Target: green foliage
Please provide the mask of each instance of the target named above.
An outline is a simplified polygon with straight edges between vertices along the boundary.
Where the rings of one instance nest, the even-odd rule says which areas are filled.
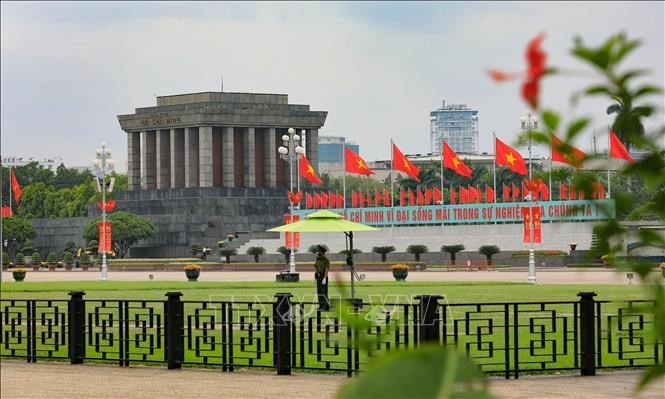
[[[111,222],[111,226],[114,251],[119,258],[123,258],[132,246],[140,240],[151,237],[154,233],[155,229],[150,221],[140,216],[126,212],[119,211],[111,213],[107,216],[107,220]],[[97,224],[102,218],[97,218],[86,225],[83,233],[83,237],[89,240],[97,239]]]
[[[86,249],[86,251],[90,253],[91,254],[96,255],[98,250],[98,241],[95,239],[88,241],[88,245]]]
[[[54,265],[58,263],[58,256],[56,252],[51,251],[47,256],[47,261],[49,265]]]
[[[80,264],[83,265],[89,265],[91,264],[91,260],[90,257],[87,252],[83,252],[80,257]]]
[[[18,252],[15,257],[14,260],[15,265],[19,266],[23,266],[25,265],[25,261],[23,252]]]
[[[420,255],[428,252],[428,248],[426,245],[420,244],[412,244],[407,247],[407,252],[414,255],[415,259],[415,261],[419,262],[420,260]]]
[[[8,265],[9,263],[9,256],[7,252],[3,251],[2,252],[2,265]]]
[[[39,265],[41,262],[42,261],[40,253],[38,251],[34,251],[32,254],[32,264],[35,265]]]
[[[494,245],[484,245],[480,247],[479,246],[478,252],[481,254],[486,256],[489,265],[490,263],[491,265],[492,257],[495,253],[496,254],[500,252],[500,248],[498,246]]]
[[[325,244],[314,244],[310,246],[309,245],[308,251],[309,253],[316,254],[318,251],[319,247],[323,247],[327,253],[329,251],[329,247]]]
[[[438,346],[424,346],[416,351],[397,351],[389,354],[380,359],[366,373],[362,373],[357,379],[350,380],[339,392],[337,397],[341,399],[352,398],[408,398],[415,397],[424,399],[429,398],[467,398],[472,399],[491,398],[488,384],[482,372],[464,355],[459,353],[452,349],[445,349]]]
[[[201,244],[197,242],[190,244],[190,253],[195,257],[200,256],[198,255],[203,252],[202,251],[203,248]]]
[[[17,216],[10,217],[6,217],[2,219],[2,237],[7,243],[6,247],[8,250],[10,258],[21,248],[27,239],[34,239],[37,235],[37,233],[33,226],[25,219]]]
[[[285,263],[289,263],[290,252],[291,252],[290,248],[286,248],[285,246],[281,246],[277,248],[277,252],[283,254],[285,258]]]
[[[25,254],[31,254],[34,250],[34,245],[32,241],[33,240],[26,240],[21,251],[22,252]]]
[[[355,248],[354,248],[352,253],[354,254],[358,254],[362,253],[362,250]],[[338,252],[341,254],[345,254],[344,255],[348,256],[349,252],[349,250],[345,249]]]
[[[381,255],[381,260],[382,262],[386,262],[387,256],[387,254],[395,251],[395,247],[393,246],[377,246],[372,248],[372,252],[377,253]]]
[[[256,246],[252,246],[254,247],[249,247],[247,250],[247,254],[254,256],[254,259],[257,264],[259,261],[259,256],[265,253],[266,252],[264,247]]]
[[[68,252],[72,253],[72,254],[76,252],[77,247],[75,243],[76,242],[74,242],[70,240],[65,243],[64,252]]]
[[[225,257],[226,263],[230,263],[230,257],[233,256],[237,255],[237,251],[238,250],[234,249],[225,248],[220,250],[220,254]]]
[[[63,258],[63,262],[67,265],[71,265],[73,262],[73,256],[71,252],[65,250]]]
[[[446,252],[450,254],[451,260],[452,265],[455,265],[456,259],[456,253],[465,250],[465,246],[461,244],[457,244],[453,245],[444,245],[440,248],[442,252]]]

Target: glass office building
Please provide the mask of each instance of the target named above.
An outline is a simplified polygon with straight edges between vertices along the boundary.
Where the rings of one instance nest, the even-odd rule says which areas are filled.
[[[430,141],[431,152],[437,154],[442,152],[442,139],[446,141],[453,150],[458,153],[465,153],[474,154],[478,152],[478,110],[474,110],[463,104],[452,104],[448,105],[443,101],[442,107],[430,113]]]
[[[349,141],[344,137],[334,136],[319,136],[319,141],[318,145],[319,151],[319,167],[320,173],[327,173],[332,176],[341,176],[344,170],[343,157],[343,147],[344,145],[352,151],[359,154],[359,147],[356,143]]]

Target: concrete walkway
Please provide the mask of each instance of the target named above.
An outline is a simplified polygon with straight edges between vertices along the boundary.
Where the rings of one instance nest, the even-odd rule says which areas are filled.
[[[485,281],[512,282],[527,282],[528,271],[524,270],[498,271],[478,271],[470,272],[462,271],[448,272],[442,269],[429,269],[421,272],[410,271],[407,281],[412,282],[422,282]],[[590,283],[605,284],[629,284],[626,274],[604,269],[549,269],[547,270],[537,270],[537,278],[539,283],[548,284],[586,284]],[[276,271],[206,271],[201,274],[199,281],[221,281],[228,282],[251,281],[275,281]],[[95,281],[100,279],[100,271],[40,271],[36,272],[28,271],[25,282],[48,281]],[[109,279],[117,281],[148,281],[151,274],[155,281],[187,281],[183,271],[136,271],[134,272],[109,272]],[[390,271],[363,272],[367,281],[393,281],[394,279]],[[340,279],[346,281],[350,280],[350,272],[335,272],[333,278]],[[304,271],[301,275],[301,280],[313,280],[313,273]],[[10,272],[3,272],[3,281],[8,282],[13,280]],[[638,283],[636,278],[633,283]]]
[[[80,365],[45,363],[30,364],[16,361],[3,361],[0,365],[1,383],[1,395],[2,399],[25,398],[96,398],[100,399],[121,398],[268,398],[333,398],[337,390],[349,380],[346,376],[299,373],[289,376],[279,376],[270,372],[244,371],[229,373],[212,370],[191,369],[169,370],[158,367],[138,367],[122,368],[117,366],[88,364]],[[665,379],[649,385],[648,389],[637,395],[633,391],[640,372],[630,371],[603,372],[595,377],[582,377],[575,375],[563,375],[524,377],[517,380],[490,379],[490,389],[494,395],[504,398],[627,398],[662,399],[665,395]]]

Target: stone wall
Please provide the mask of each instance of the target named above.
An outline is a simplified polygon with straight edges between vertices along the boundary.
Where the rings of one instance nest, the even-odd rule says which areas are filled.
[[[72,240],[79,247],[85,246],[86,242],[83,236],[83,230],[86,224],[94,218],[90,217],[79,217],[77,218],[61,218],[39,219],[31,219],[30,222],[37,231],[37,236],[33,241],[35,249],[38,249],[42,257],[45,258],[49,252],[53,251],[59,254],[63,254],[65,242]]]

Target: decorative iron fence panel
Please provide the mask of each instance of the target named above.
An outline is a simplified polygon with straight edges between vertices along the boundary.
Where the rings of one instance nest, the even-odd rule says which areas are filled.
[[[595,368],[644,367],[662,363],[665,356],[665,345],[654,340],[652,315],[643,308],[651,303],[643,301],[610,302],[593,300],[593,293],[583,293],[581,301],[509,303],[448,304],[440,296],[421,296],[405,303],[385,303],[339,302],[333,312],[321,312],[315,302],[291,301],[291,294],[278,294],[274,300],[232,301],[180,301],[181,293],[167,293],[168,300],[112,300],[84,299],[81,291],[68,300],[0,299],[0,356],[35,362],[39,359],[70,359],[73,364],[88,361],[118,363],[121,367],[134,363],[161,363],[177,369],[183,364],[220,368],[224,371],[254,367],[275,369],[281,374],[288,374],[292,370],[323,370],[345,372],[350,375],[365,369],[371,358],[398,349],[411,349],[427,342],[457,348],[465,353],[486,373],[517,378],[523,373],[563,370],[579,370],[586,375],[595,375]]]

